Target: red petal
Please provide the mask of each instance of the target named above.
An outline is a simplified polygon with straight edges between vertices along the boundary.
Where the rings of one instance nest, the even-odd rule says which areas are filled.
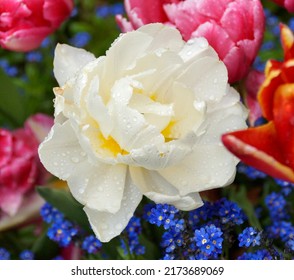
[[[273,116],[274,114],[274,123],[276,130],[279,143],[284,156],[284,162],[293,169],[294,167],[294,84],[284,84],[279,87],[275,92],[274,105]]]
[[[258,127],[226,134],[222,136],[222,140],[227,149],[242,160],[245,163],[273,177],[288,181],[294,182],[294,171],[283,163],[283,158],[280,152],[277,138],[275,128],[272,122],[268,123],[268,124]]]
[[[260,89],[258,93],[258,100],[262,109],[263,116],[269,121],[273,119],[273,105],[274,95],[276,90],[283,82],[281,75],[281,71],[279,70],[273,70],[266,74],[266,78]]]
[[[281,35],[281,39],[282,45],[284,52],[284,59],[287,60],[294,58],[294,37],[293,33],[289,27],[283,24],[280,24]]]

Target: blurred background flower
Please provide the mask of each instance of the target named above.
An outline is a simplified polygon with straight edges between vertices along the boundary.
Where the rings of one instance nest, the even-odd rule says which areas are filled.
[[[38,47],[47,36],[55,31],[65,19],[69,17],[73,6],[72,0],[62,0],[58,1],[50,0],[35,0],[31,1],[9,0],[2,0],[0,6],[0,45],[4,48],[15,51],[30,51]]]
[[[293,13],[294,11],[294,1],[292,0],[271,0],[278,4],[286,8],[289,12]]]

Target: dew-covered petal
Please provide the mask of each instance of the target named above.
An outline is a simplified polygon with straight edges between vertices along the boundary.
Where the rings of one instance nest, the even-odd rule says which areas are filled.
[[[60,86],[64,85],[67,81],[71,78],[84,66],[91,61],[95,60],[95,56],[92,54],[82,49],[77,48],[64,44],[58,44],[55,50],[54,62],[54,74]]]
[[[167,167],[158,171],[160,175],[164,177],[168,181],[176,188],[182,196],[186,195],[190,193],[198,192],[227,185],[231,183],[235,176],[237,159],[227,151],[226,148],[220,145],[198,145],[194,147],[193,152],[189,155],[180,163],[174,166]]]
[[[145,196],[157,203],[166,203],[171,204],[181,210],[191,210],[195,209],[199,207],[203,204],[201,199],[198,193],[194,193],[186,195],[180,195],[179,191],[169,182],[156,171],[147,170],[139,167],[130,167],[131,178]]]
[[[190,65],[176,80],[177,82],[181,83],[190,88],[194,90],[195,98],[199,100],[204,101],[217,102],[225,95],[227,83],[227,71],[225,65],[220,61],[214,58],[210,57],[205,57],[197,60]]]
[[[162,48],[172,51],[177,52],[183,47],[184,43],[181,34],[176,28],[172,28],[168,26],[158,23],[155,23],[151,24],[145,25],[139,28],[138,31],[149,35],[153,37],[153,39],[150,45],[147,50],[149,52],[156,51],[154,50],[159,50]]]
[[[183,160],[191,151],[192,147],[196,140],[196,136],[193,134],[189,135],[185,138],[180,140],[176,140],[165,143],[154,145],[150,144],[144,146],[140,148],[131,150],[130,153],[122,158],[119,157],[119,160],[123,163],[130,165],[136,166],[140,166],[144,168],[152,170],[156,170],[164,168],[171,165],[175,165],[179,162]]]
[[[131,180],[129,174],[127,174],[125,187],[121,204],[121,208],[115,213],[104,212],[91,209],[86,206],[84,209],[87,215],[90,222],[92,228],[99,240],[103,242],[107,242],[116,236],[120,234],[127,225],[142,198],[142,194],[141,193]]]
[[[76,168],[74,173],[68,178],[68,185],[74,197],[81,203],[91,209],[104,212],[115,213],[121,208],[121,202],[125,185],[126,173],[127,167],[124,165],[111,165],[102,163],[94,165],[85,160],[83,163],[79,164],[79,168]]]
[[[219,108],[207,113],[206,118],[203,122],[201,126],[198,128],[197,133],[199,135],[198,144],[200,145],[215,144],[220,143],[221,139],[221,135],[228,132],[248,128],[245,120],[247,115],[247,111],[243,105],[242,106],[239,102],[225,109],[219,106]],[[225,99],[228,101],[230,99]]]
[[[75,169],[79,168],[79,163],[80,163],[86,160],[86,155],[83,151],[73,130],[69,121],[64,122],[66,123],[61,124],[57,123],[51,128],[50,132],[45,140],[40,144],[39,148],[39,152],[40,160],[47,170],[57,177],[63,180],[67,180],[75,171]]]

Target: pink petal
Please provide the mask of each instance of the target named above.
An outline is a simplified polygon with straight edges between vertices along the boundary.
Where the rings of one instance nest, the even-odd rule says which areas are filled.
[[[9,191],[3,193],[0,189],[0,209],[4,212],[10,216],[14,216],[17,212],[21,204],[22,200],[22,194],[18,193],[15,191]]]
[[[50,130],[54,123],[54,119],[50,116],[39,113],[40,114],[36,114],[27,119],[24,126],[26,127],[24,128],[30,129],[35,136],[38,141],[38,142],[42,142],[48,134]]]
[[[246,104],[249,109],[249,121],[252,127],[253,126],[254,126],[255,121],[262,116],[262,111],[257,99],[257,94],[261,85],[264,81],[265,77],[263,73],[256,70],[251,70],[253,71],[250,71],[247,77],[245,82],[246,92],[247,93],[245,98]]]
[[[43,39],[49,35],[52,31],[50,28],[46,27],[39,27],[41,28],[36,28],[17,30],[7,33],[0,33],[0,45],[4,48],[15,51],[30,51],[36,48],[42,43]]]
[[[6,130],[2,129],[0,129],[0,168],[7,164],[10,160],[12,155],[12,136],[10,132]]]

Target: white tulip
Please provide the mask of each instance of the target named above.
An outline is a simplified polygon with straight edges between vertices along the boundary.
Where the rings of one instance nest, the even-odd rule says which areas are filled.
[[[241,104],[239,94],[228,85],[227,69],[204,38],[197,38],[185,43],[176,29],[159,24],[150,24],[128,33],[120,35],[103,57],[96,58],[91,53],[65,45],[58,45],[55,52],[54,73],[60,87],[54,89],[55,95],[55,123],[48,136],[39,148],[40,158],[46,169],[59,178],[67,181],[73,196],[83,205],[93,230],[103,243],[120,234],[127,224],[144,195],[157,203],[169,203],[182,210],[191,210],[201,206],[202,201],[198,192],[228,185],[234,180],[238,160],[223,147],[220,136],[226,132],[245,128],[247,113]]]

